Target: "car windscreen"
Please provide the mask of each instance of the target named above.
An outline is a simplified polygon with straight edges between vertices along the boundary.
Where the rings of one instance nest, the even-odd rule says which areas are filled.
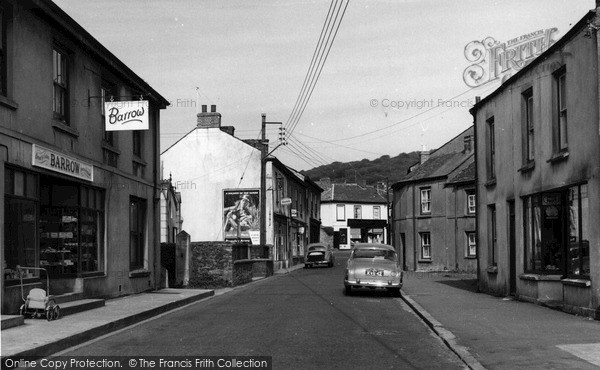
[[[372,249],[355,249],[353,253],[353,258],[361,258],[378,259],[382,259],[395,260],[396,254],[395,252],[390,250]]]

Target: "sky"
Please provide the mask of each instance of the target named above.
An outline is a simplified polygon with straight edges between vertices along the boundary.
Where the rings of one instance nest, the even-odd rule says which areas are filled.
[[[540,30],[557,28],[551,37],[556,41],[596,5],[594,0],[453,0],[350,0],[329,54],[310,99],[286,146],[280,146],[273,153],[285,164],[298,170],[304,170],[337,161],[346,162],[439,147],[472,125],[472,117],[468,111],[477,96],[485,97],[501,84],[497,80],[472,88],[465,83],[463,73],[472,63],[465,56],[465,48],[470,43],[491,37],[500,43]],[[216,105],[224,126],[235,126],[237,138],[256,139],[260,138],[261,114],[266,114],[267,121],[287,124],[300,92],[331,3],[327,0],[55,0],[53,1],[172,104],[161,112],[161,152],[195,127],[197,114],[203,105]],[[278,142],[278,125],[267,125],[267,136],[273,150]]]

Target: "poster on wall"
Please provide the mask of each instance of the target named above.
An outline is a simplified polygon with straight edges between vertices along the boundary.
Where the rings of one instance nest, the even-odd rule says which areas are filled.
[[[255,236],[255,232],[260,232],[260,198],[258,189],[249,189],[241,190],[224,190],[223,201],[223,234],[225,240],[238,240],[251,241],[251,234]]]

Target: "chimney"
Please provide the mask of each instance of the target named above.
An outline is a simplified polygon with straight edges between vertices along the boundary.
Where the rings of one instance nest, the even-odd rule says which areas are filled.
[[[216,105],[211,105],[211,112],[207,112],[207,106],[202,104],[202,112],[197,114],[197,128],[221,128],[221,114],[216,111]]]
[[[234,126],[222,126],[220,127],[221,131],[225,132],[232,136],[234,136],[235,128]]]
[[[473,150],[473,137],[472,135],[468,135],[464,137],[464,148],[463,153],[468,154],[470,154]]]
[[[427,150],[426,149],[425,145],[423,145],[422,150],[420,153],[420,164],[422,164],[426,161],[427,161],[430,155],[430,152]]]

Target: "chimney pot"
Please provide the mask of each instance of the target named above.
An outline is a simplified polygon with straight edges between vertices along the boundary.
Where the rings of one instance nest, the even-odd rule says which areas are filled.
[[[216,105],[211,105],[211,112],[216,112]]]
[[[205,113],[207,112],[207,105],[202,105],[202,112]]]

